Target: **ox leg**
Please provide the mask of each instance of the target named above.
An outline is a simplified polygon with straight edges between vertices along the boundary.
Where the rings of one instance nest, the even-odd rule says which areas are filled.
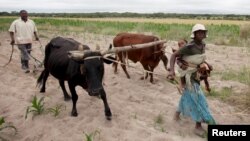
[[[100,97],[101,95],[101,99],[103,100],[105,111],[105,115],[107,120],[111,120],[112,116],[112,114],[107,101],[106,94],[104,90],[100,90],[102,91]]]
[[[117,69],[118,63],[117,62],[113,62],[114,72],[116,75],[118,73]],[[115,56],[115,60],[118,61],[117,57],[118,58],[119,57]]]
[[[164,54],[161,58],[162,61],[165,69],[168,71],[167,65],[168,63],[168,59],[166,55]]]
[[[124,66],[125,61],[124,60],[120,61],[122,62],[121,66],[126,75],[128,79],[130,79],[130,75],[128,74],[125,64]]]
[[[46,88],[46,82],[49,75],[49,71],[45,69],[44,70],[41,75],[40,77],[41,77],[42,82],[42,86],[40,90],[41,93],[44,93]]]
[[[207,78],[204,78],[205,85],[205,89],[209,92],[211,91]]]
[[[147,79],[148,77],[148,73],[147,71],[145,75],[141,77],[141,80]],[[147,65],[143,65],[142,63],[144,70],[149,71],[149,66]]]
[[[148,67],[150,68],[150,72],[151,72],[153,73],[149,73],[150,77],[150,82],[153,83],[154,83],[153,75],[154,67]]]
[[[148,65],[143,65],[144,70],[149,71],[149,72],[147,72],[146,73],[145,79],[149,78],[148,77],[149,74],[150,76],[150,82],[153,83],[154,83],[153,74],[154,73],[148,73],[150,72],[152,72],[154,71],[154,67],[152,67]],[[140,78],[143,80],[144,78],[145,77]]]
[[[65,88],[64,81],[65,80],[59,80],[60,87],[61,87],[64,95],[64,99],[65,101],[69,101],[71,98],[67,92]]]
[[[68,81],[69,88],[72,96],[72,100],[73,104],[71,115],[75,117],[78,115],[76,107],[77,99],[78,101],[78,96],[76,92],[74,83]]]

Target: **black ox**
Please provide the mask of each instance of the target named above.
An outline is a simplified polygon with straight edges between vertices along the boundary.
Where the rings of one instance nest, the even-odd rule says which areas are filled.
[[[78,42],[70,38],[55,37],[46,45],[45,54],[44,65],[44,69],[38,79],[37,82],[38,86],[42,85],[40,91],[41,92],[45,92],[45,87],[46,81],[49,75],[50,74],[57,78],[62,89],[64,96],[65,101],[71,99],[65,88],[64,81],[67,81],[72,98],[73,106],[71,114],[73,117],[78,115],[76,107],[77,99],[78,101],[78,96],[76,92],[75,87],[79,85],[80,86],[87,91],[90,96],[100,96],[103,101],[105,109],[105,115],[108,120],[110,120],[112,116],[111,110],[110,109],[106,98],[106,94],[104,89],[102,83],[104,72],[104,63],[111,63],[107,60],[102,58],[102,54],[99,52],[90,51],[89,47],[85,45],[82,45]],[[80,50],[78,49],[86,51],[84,57],[80,60],[76,60],[68,56],[68,52],[74,50]]]

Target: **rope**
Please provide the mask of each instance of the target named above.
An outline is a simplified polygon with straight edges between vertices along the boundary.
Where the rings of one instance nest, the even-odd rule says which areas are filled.
[[[180,87],[179,89],[179,84],[178,80],[174,77],[174,78],[173,82],[175,83],[169,82],[170,83],[171,83],[175,86],[178,91],[180,95],[182,95],[182,91]],[[143,72],[144,80],[147,80],[145,79],[146,75],[145,76],[146,72],[151,73],[155,75],[161,76],[165,77],[165,75],[160,74],[150,71],[143,69]],[[138,68],[131,66],[128,65],[115,60],[110,59],[105,57],[102,58],[106,58],[104,59],[115,62],[119,64],[121,64],[135,69],[138,70]],[[137,71],[136,73],[138,73]]]
[[[125,54],[126,52],[126,59],[125,57],[126,61],[128,67],[129,66],[128,53],[126,50]],[[132,45],[131,46],[132,48]]]
[[[40,61],[30,54],[28,53],[29,56],[34,60],[37,65],[41,67],[43,64],[44,63]]]
[[[102,58],[105,58],[107,60],[118,63],[119,64],[127,66],[135,69],[140,70],[138,68],[131,66],[128,65],[124,63],[122,63],[118,61],[104,57]],[[146,72],[151,73],[157,75],[166,77],[164,75],[150,71],[143,69],[143,72]]]
[[[168,81],[168,82],[173,84],[176,88],[178,91],[180,95],[182,95],[182,91],[180,87],[179,89],[179,82],[176,78],[175,76],[173,81],[174,83]],[[104,57],[102,58],[105,58],[107,60],[118,63],[119,64],[121,64],[135,69],[138,70],[138,68],[131,66],[128,65],[115,60]],[[148,73],[152,73],[152,74],[165,77],[165,75],[164,75],[150,71],[143,69],[144,81],[146,76],[145,73],[147,72]],[[136,73],[138,73],[137,71]]]
[[[134,68],[134,69],[138,70],[138,68],[134,67],[124,63],[114,60],[104,57],[102,58],[106,58],[104,59],[114,62],[116,62],[118,64],[124,65],[128,67]],[[171,83],[175,86],[179,93],[180,94],[182,95],[182,91],[179,87],[179,83],[177,79],[176,80],[175,76],[173,82],[175,83],[169,82]],[[144,81],[146,76],[145,75],[146,71],[148,73],[152,73],[152,74],[165,77],[165,75],[164,75],[150,71],[143,69]],[[173,54],[173,53],[165,51],[166,50],[162,50],[155,53],[162,52],[167,53],[171,55]],[[124,55],[122,52],[122,56],[124,59]],[[136,73],[138,73],[137,71]]]
[[[38,41],[40,45],[40,49],[43,55],[44,57],[45,55],[45,51],[42,47],[41,41],[39,39]]]
[[[4,65],[0,67],[5,67],[11,62],[14,50],[14,45],[12,45],[11,55],[10,56],[9,61]]]

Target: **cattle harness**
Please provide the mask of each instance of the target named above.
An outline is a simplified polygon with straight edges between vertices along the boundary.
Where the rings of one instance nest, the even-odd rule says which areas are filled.
[[[85,58],[82,60],[87,60],[94,59],[98,58],[100,60],[101,57],[102,59],[102,56],[90,56]],[[80,71],[82,75],[84,73],[83,69],[84,71],[84,65],[82,64],[80,64]],[[84,51],[83,45],[81,43],[78,47],[78,51]]]
[[[129,65],[127,61],[127,63],[123,63],[119,61],[114,60],[103,56],[90,56],[83,59],[83,60],[98,59],[104,58],[105,59],[110,61],[115,62],[119,64],[127,66],[138,70],[138,68],[134,67]],[[144,78],[146,73],[150,73],[155,74],[160,76],[164,76],[164,75],[150,71],[143,69],[142,73],[143,71],[144,76]],[[81,43],[78,47],[78,51],[84,51],[83,45]],[[81,73],[83,73],[83,69],[84,65],[82,63],[80,66]],[[137,48],[135,47],[132,45],[131,44],[131,48]],[[154,52],[153,54],[157,53],[159,52]],[[126,53],[126,58],[127,56],[127,51]],[[159,51],[162,52],[163,52],[163,50]]]
[[[99,50],[96,52],[100,52],[102,55],[100,56],[90,56],[83,59],[84,60],[100,58],[105,58],[107,60],[118,63],[118,64],[125,65],[129,67],[131,67],[138,70],[139,69],[131,66],[128,66],[128,64],[125,64],[120,62],[103,56],[104,55],[107,54],[115,53],[125,51],[132,49],[141,49],[141,48],[153,46],[157,44],[164,43],[167,41],[161,40],[159,41],[158,41],[147,43],[134,45],[124,46],[124,47],[119,49],[115,49],[109,50],[102,52]],[[80,54],[80,58],[84,56],[83,54],[82,56],[82,53],[79,54],[79,51],[81,52],[84,51],[83,46],[84,45],[80,44],[78,46],[78,50],[76,51],[69,51],[69,53],[78,54],[78,56],[77,54],[78,58]],[[150,73],[165,77],[164,75],[152,72],[153,71],[144,70],[143,68],[143,73],[145,77],[145,73]],[[83,67],[83,64],[81,64],[81,71]],[[161,51],[163,51],[162,49]]]
[[[121,63],[120,61],[115,61],[117,60],[110,59],[106,57],[101,57],[104,58],[107,60],[118,63],[119,64],[124,65],[128,67],[132,67],[131,68],[139,70],[139,69],[133,66],[131,66],[125,63]],[[150,73],[155,74],[160,76],[164,76],[164,75],[150,71],[143,69],[143,74],[148,73]],[[140,70],[141,70],[141,69],[140,68]]]

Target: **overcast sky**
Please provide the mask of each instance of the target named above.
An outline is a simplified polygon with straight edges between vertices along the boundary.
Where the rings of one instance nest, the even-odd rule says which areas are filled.
[[[85,13],[98,12],[127,12],[150,13],[160,12],[167,13],[185,13],[208,14],[245,14],[250,15],[250,0],[0,0],[0,12],[7,11],[7,12],[16,11],[20,11],[21,9],[25,9],[29,12],[44,12],[48,13],[53,12],[77,13],[81,12]]]

